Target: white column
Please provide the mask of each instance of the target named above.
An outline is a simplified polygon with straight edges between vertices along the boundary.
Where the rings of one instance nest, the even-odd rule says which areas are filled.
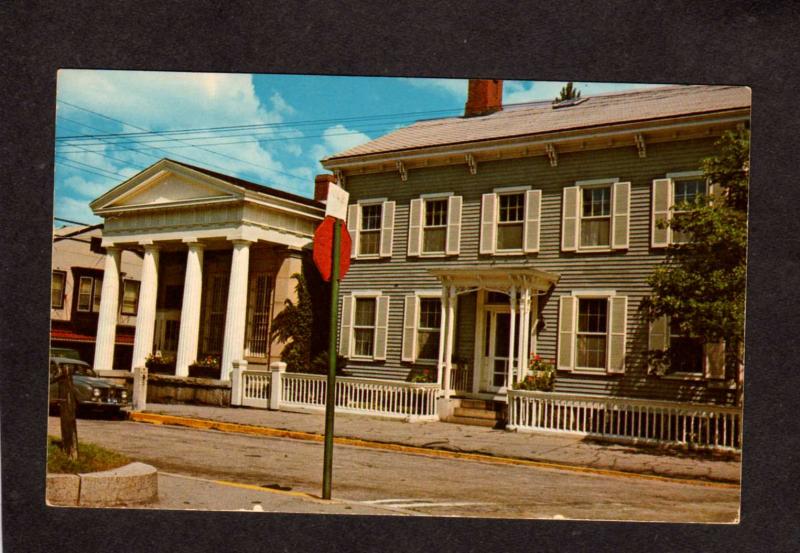
[[[152,352],[153,344],[158,284],[158,273],[159,251],[157,246],[150,242],[144,244],[144,254],[142,266],[140,291],[133,351],[132,369],[139,366],[144,366],[147,355]]]
[[[443,375],[445,352],[446,344],[445,346],[447,331],[448,333],[447,316],[448,294],[448,286],[443,284],[442,288],[441,303],[440,328],[440,335],[438,352],[437,375],[437,383],[440,389],[444,389],[443,382]]]
[[[106,250],[103,281],[102,283],[100,309],[98,319],[94,360],[93,366],[97,370],[109,370],[113,369],[114,348],[116,331],[119,295],[120,265],[121,250],[116,247],[107,247]]]
[[[232,360],[243,360],[247,302],[247,289],[248,281],[250,241],[244,240],[233,240],[234,247],[231,264],[222,357],[221,364],[221,380],[228,380],[232,367]]]
[[[452,368],[452,356],[454,345],[455,312],[456,298],[456,287],[451,284],[448,288],[447,323],[446,345],[445,352],[444,393],[445,400],[449,400],[451,393],[450,383]]]
[[[529,356],[530,320],[531,296],[530,288],[526,287],[522,293],[520,308],[520,337],[519,370],[516,378],[516,382],[520,382],[527,372]]]
[[[510,291],[510,328],[508,362],[508,367],[506,383],[507,383],[507,388],[511,388],[514,381],[513,378],[515,374],[514,366],[516,361],[515,357],[516,347],[515,349],[516,339],[516,325],[517,297],[516,286],[512,284]]]
[[[198,347],[200,316],[200,310],[202,291],[203,244],[195,241],[188,243],[188,247],[180,324],[178,347],[176,357],[176,367],[175,372],[176,376],[188,376],[188,366],[196,360]]]

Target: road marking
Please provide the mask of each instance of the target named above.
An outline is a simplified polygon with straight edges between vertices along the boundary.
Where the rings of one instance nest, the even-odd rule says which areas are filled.
[[[325,503],[336,502],[336,500],[323,500],[319,497],[309,493],[296,491],[279,490],[272,488],[266,488],[261,486],[221,480],[215,480],[161,471],[158,474],[174,477],[188,479],[231,487],[280,495],[290,496],[312,501]]]
[[[357,438],[334,437],[335,444],[421,455],[499,464],[523,466],[546,469],[552,469],[604,476],[621,477],[716,488],[740,489],[740,484],[734,483],[707,481],[606,469],[563,464],[555,462],[539,461],[474,453],[460,452],[390,443],[369,441]],[[325,438],[321,434],[210,420],[141,412],[130,412],[129,419],[138,422],[186,427],[205,430],[216,430],[226,432],[321,442]]]

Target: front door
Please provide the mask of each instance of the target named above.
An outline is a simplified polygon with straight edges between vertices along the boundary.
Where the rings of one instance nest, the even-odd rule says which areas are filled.
[[[507,386],[510,340],[510,313],[507,306],[493,306],[486,308],[483,367],[481,383],[481,391],[495,393]]]

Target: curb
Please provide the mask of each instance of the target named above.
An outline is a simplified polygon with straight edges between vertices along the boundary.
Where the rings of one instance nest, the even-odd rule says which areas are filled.
[[[158,500],[158,488],[157,471],[155,467],[143,463],[135,462],[112,470],[91,473],[73,474],[48,474],[46,482],[46,500],[49,506],[62,506],[105,507],[111,506],[149,503]]]
[[[385,442],[376,442],[358,438],[334,437],[334,443],[342,445],[454,459],[467,460],[497,464],[502,464],[571,471],[580,473],[643,479],[700,486],[736,489],[740,488],[739,482],[705,480],[677,477],[610,469],[605,469],[520,458],[499,456],[483,453],[470,453]],[[227,422],[142,412],[129,412],[128,419],[132,421],[161,425],[178,426],[204,430],[215,430],[223,432],[321,442],[325,440],[322,434]]]

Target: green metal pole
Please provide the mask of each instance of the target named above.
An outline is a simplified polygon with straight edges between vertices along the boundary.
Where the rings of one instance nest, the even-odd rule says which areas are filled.
[[[329,368],[327,384],[324,450],[323,483],[322,499],[331,499],[332,464],[334,428],[335,400],[335,386],[337,351],[338,319],[338,306],[340,271],[341,220],[336,219],[334,225],[332,253],[331,284],[331,299],[329,329]]]

